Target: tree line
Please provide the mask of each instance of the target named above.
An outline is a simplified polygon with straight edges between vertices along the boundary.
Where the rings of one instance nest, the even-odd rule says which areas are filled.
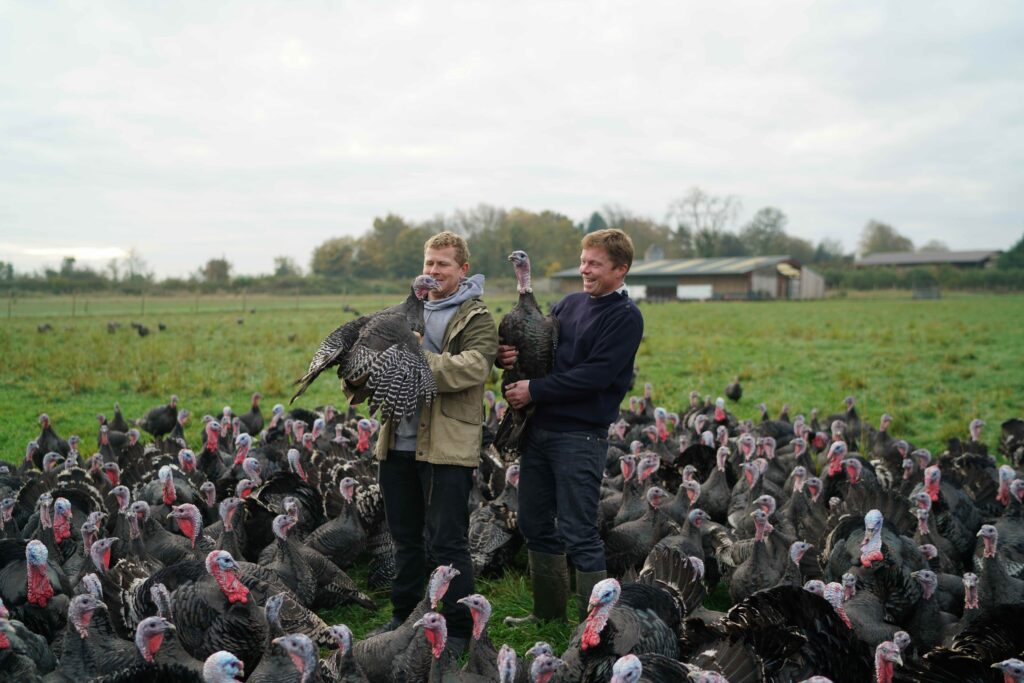
[[[884,281],[892,286],[911,286],[927,276],[960,286],[1024,288],[1024,278],[1002,275],[998,285],[982,285],[984,278],[942,276],[938,269],[915,269],[917,276],[894,270],[886,277],[852,270],[853,255],[845,253],[840,240],[822,239],[818,243],[787,233],[789,221],[785,213],[776,207],[761,207],[747,221],[735,227],[743,205],[734,195],[715,195],[696,186],[670,204],[663,221],[637,215],[617,205],[606,205],[580,224],[553,210],[537,212],[519,208],[507,209],[483,204],[417,223],[394,214],[376,218],[363,235],[331,237],[313,248],[307,269],[287,256],[275,256],[273,272],[259,275],[233,275],[233,265],[225,256],[210,258],[188,277],[158,280],[135,250],[99,269],[79,265],[72,256],[64,258],[59,267],[32,273],[16,273],[11,264],[0,263],[0,289],[47,292],[100,291],[167,293],[221,291],[308,293],[352,293],[401,291],[412,274],[420,272],[424,240],[443,229],[463,234],[470,243],[472,270],[496,279],[512,279],[506,255],[516,248],[528,251],[536,276],[545,276],[576,265],[581,235],[608,227],[620,228],[632,237],[639,259],[649,252],[667,258],[785,255],[823,270],[831,287],[876,288]],[[857,251],[860,256],[881,252],[915,250],[914,242],[883,221],[869,220],[860,234]],[[1024,269],[1024,237],[1000,258],[1000,269]],[[923,251],[949,250],[945,244],[933,240],[919,247]]]

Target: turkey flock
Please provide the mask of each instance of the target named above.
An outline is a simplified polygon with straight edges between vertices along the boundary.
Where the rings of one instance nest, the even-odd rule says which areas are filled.
[[[257,392],[246,414],[205,415],[200,442],[189,444],[184,433],[191,414],[175,398],[130,422],[115,403],[112,418],[97,414],[96,438],[60,437],[45,413],[20,463],[0,464],[0,681],[185,681],[558,682],[698,681],[703,683],[973,681],[1024,681],[1024,419],[1003,422],[998,457],[989,453],[977,419],[939,455],[901,439],[887,413],[872,425],[858,415],[853,397],[839,415],[769,416],[762,404],[760,421],[736,419],[722,399],[711,401],[693,392],[684,411],[655,407],[650,384],[611,427],[600,517],[610,577],[593,588],[587,617],[561,654],[542,641],[524,653],[493,645],[487,630],[493,607],[478,593],[459,600],[473,614],[473,638],[461,658],[446,647],[447,627],[437,608],[457,570],[442,565],[433,572],[420,605],[400,628],[356,642],[347,625],[326,623],[318,614],[344,604],[376,609],[366,590],[388,588],[395,568],[372,451],[380,424],[353,411],[275,407],[264,417]],[[484,438],[470,506],[470,546],[475,572],[494,577],[515,561],[524,542],[516,527],[518,464],[502,460],[491,442],[506,407],[488,391]],[[711,593],[727,595],[732,608],[720,613],[705,607]],[[365,588],[345,573],[357,562],[367,567]]]

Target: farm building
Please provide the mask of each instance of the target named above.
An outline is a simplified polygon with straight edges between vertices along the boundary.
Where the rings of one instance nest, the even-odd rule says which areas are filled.
[[[870,254],[856,261],[854,266],[861,267],[900,267],[905,268],[914,267],[947,265],[958,268],[987,268],[995,266],[996,260],[1001,252],[997,250],[978,250],[974,251],[949,251],[903,252],[890,252]]]
[[[635,261],[625,280],[632,299],[667,300],[748,299],[757,298],[788,299],[810,299],[823,297],[825,288],[823,276],[785,255],[771,256],[674,259],[649,259]],[[552,277],[562,292],[579,291],[579,271],[574,268],[555,273]]]

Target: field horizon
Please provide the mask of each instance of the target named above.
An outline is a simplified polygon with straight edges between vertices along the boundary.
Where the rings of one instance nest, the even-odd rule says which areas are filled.
[[[744,397],[729,409],[740,418],[759,419],[758,403],[765,402],[772,417],[788,402],[792,415],[818,408],[822,415],[841,411],[844,396],[855,395],[860,416],[874,424],[884,411],[894,415],[892,432],[933,450],[941,450],[949,437],[966,435],[969,420],[979,416],[989,424],[984,436],[992,447],[998,442],[998,423],[1022,413],[1019,395],[1024,376],[1019,359],[1024,348],[1024,295],[958,295],[930,302],[887,294],[879,298],[841,298],[802,302],[700,302],[640,303],[645,316],[645,337],[636,361],[638,386],[651,381],[656,403],[676,412],[685,408],[691,389],[714,400],[735,375],[744,383]],[[11,316],[0,332],[0,352],[6,360],[0,383],[0,458],[20,460],[26,443],[39,432],[35,418],[45,411],[62,437],[76,432],[87,443],[96,435],[96,412],[110,413],[118,400],[126,417],[137,418],[175,393],[194,416],[187,436],[198,439],[199,417],[220,413],[225,404],[245,413],[252,392],[261,391],[265,413],[276,403],[288,404],[293,380],[303,373],[322,336],[355,315],[342,307],[366,313],[401,299],[395,295],[297,297],[204,297],[197,313],[195,297],[155,297],[146,301],[146,313],[126,311],[124,297],[89,298],[89,310],[69,315],[69,296],[33,299],[33,314]],[[347,405],[332,373],[324,373],[297,402],[297,406]],[[497,319],[515,303],[511,295],[486,297]],[[142,338],[128,325],[135,320],[148,326],[152,333]],[[119,321],[122,327],[109,334],[107,320]],[[51,324],[53,331],[38,333],[41,324]],[[558,300],[551,293],[542,302]],[[497,371],[490,384],[497,389]]]

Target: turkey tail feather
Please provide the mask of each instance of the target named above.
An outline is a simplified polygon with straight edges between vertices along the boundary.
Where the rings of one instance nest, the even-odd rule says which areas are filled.
[[[524,410],[508,409],[499,424],[494,439],[494,446],[507,462],[514,461],[521,452],[526,433],[526,428],[533,411],[533,406],[529,406]]]
[[[312,370],[296,380],[293,384],[300,385],[296,392],[290,399],[289,404],[290,405],[300,396],[301,396],[314,380],[319,376],[321,369]]]

